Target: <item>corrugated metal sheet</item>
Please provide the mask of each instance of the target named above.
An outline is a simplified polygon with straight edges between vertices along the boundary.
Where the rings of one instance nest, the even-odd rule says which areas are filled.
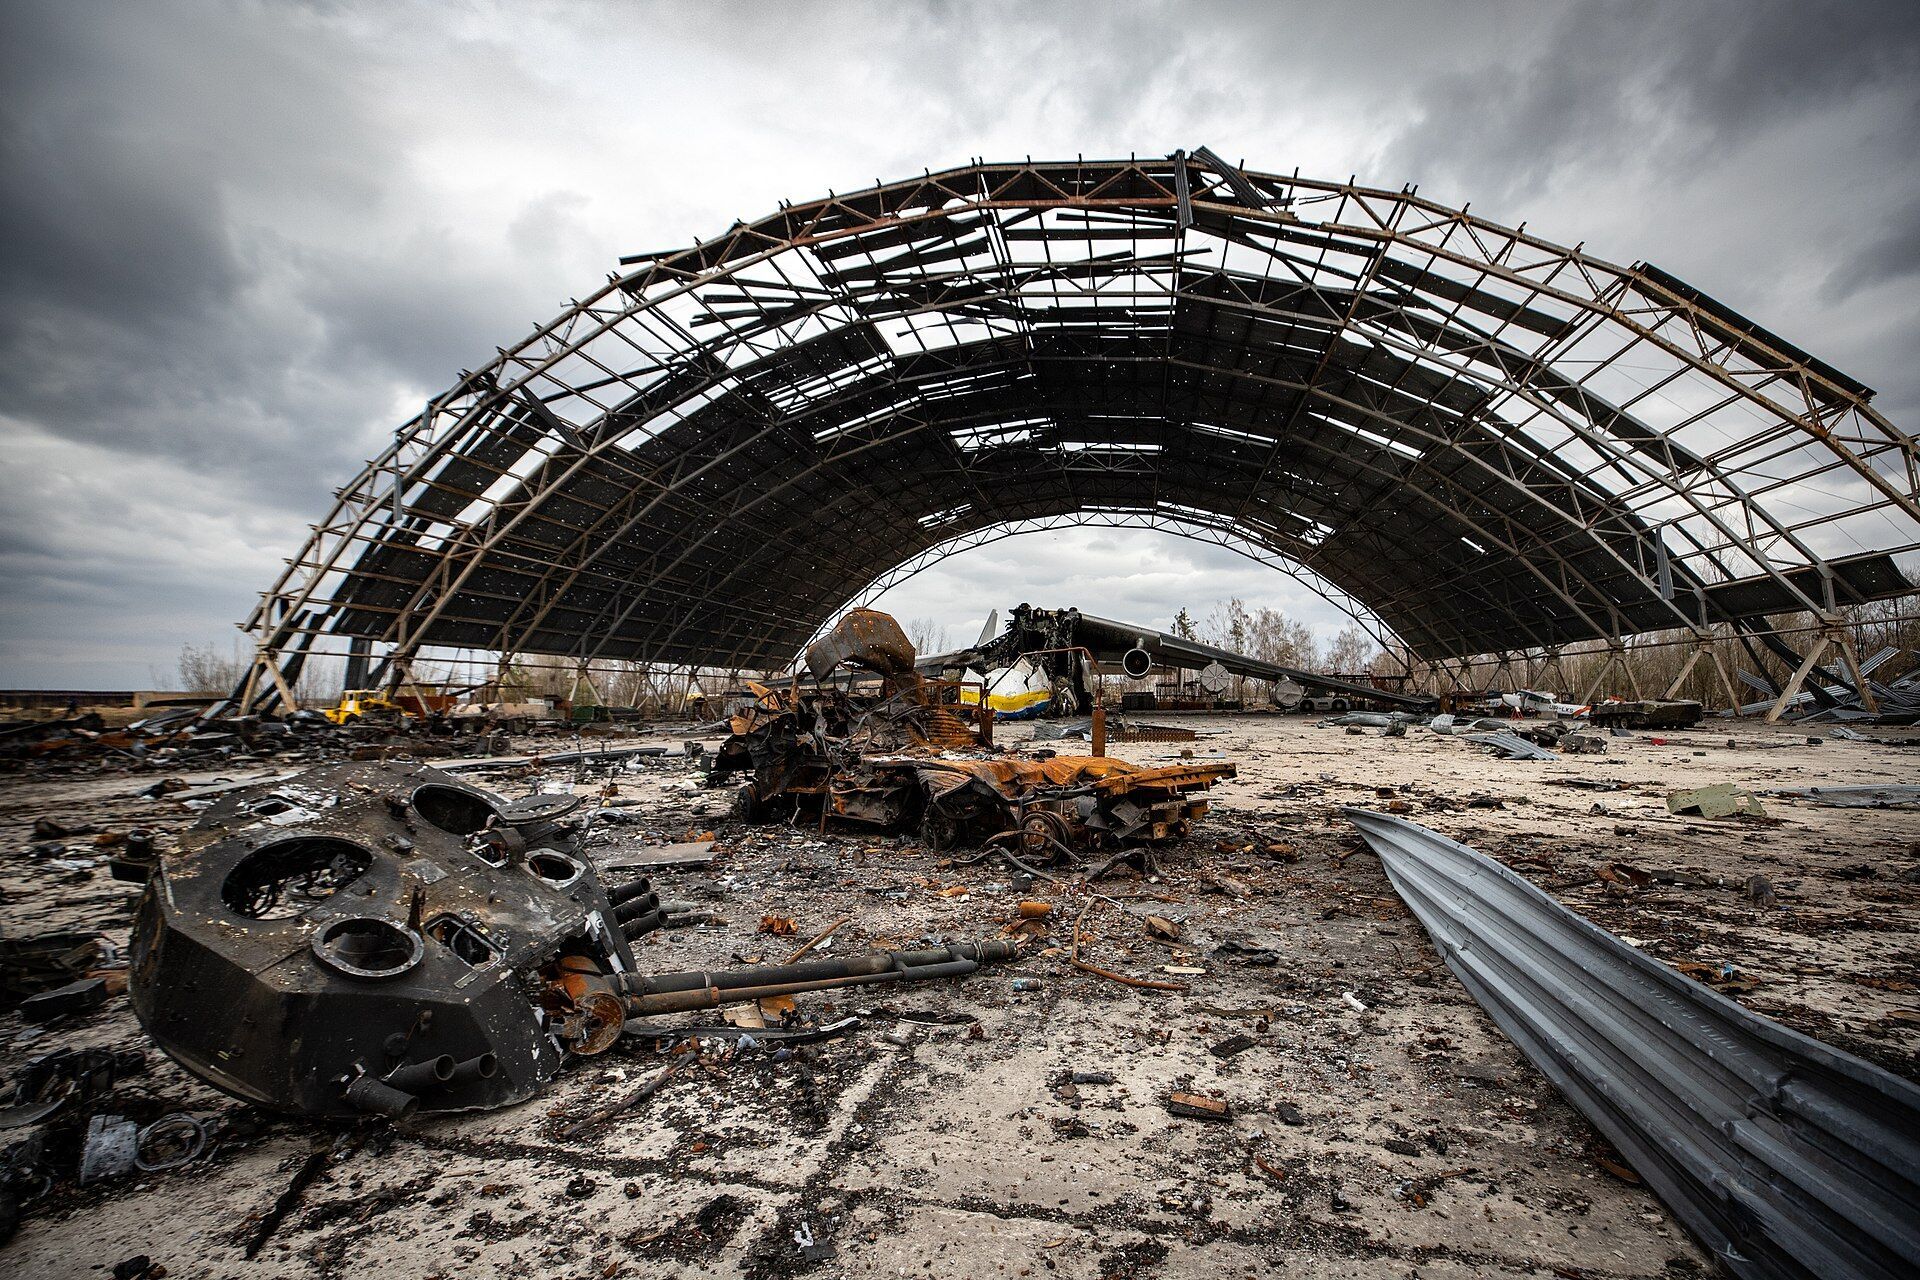
[[[1347,809],[1402,897],[1426,927],[1449,967],[1523,1052],[1611,1142],[1695,1235],[1739,1277],[1906,1280],[1920,1274],[1920,1087],[1762,1017],[1663,965],[1570,911],[1515,873],[1464,845],[1404,820],[1364,810]]]

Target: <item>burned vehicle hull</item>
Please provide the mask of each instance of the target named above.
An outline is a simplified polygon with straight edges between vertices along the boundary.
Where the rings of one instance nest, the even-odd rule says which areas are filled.
[[[1114,758],[1088,756],[971,758],[929,754],[839,755],[775,726],[718,753],[709,784],[720,785],[734,769],[752,769],[753,777],[738,792],[733,816],[751,822],[799,817],[846,822],[886,831],[916,831],[936,849],[976,846],[1010,832],[1022,832],[1021,845],[1036,854],[1183,839],[1209,806],[1198,794],[1236,772],[1231,763],[1142,768]]]
[[[1104,756],[982,757],[976,749],[991,748],[994,712],[977,685],[971,708],[962,702],[963,684],[916,672],[914,649],[891,617],[873,610],[854,609],[807,650],[808,684],[796,678],[785,688],[749,683],[750,699],[733,709],[728,739],[715,755],[708,781],[713,787],[747,774],[735,798],[734,817],[751,822],[797,817],[843,821],[889,831],[917,830],[936,848],[976,845],[1017,832],[1033,854],[1183,838],[1208,805],[1192,795],[1235,773],[1233,764],[1197,764],[1147,769]],[[1024,635],[1032,616],[1022,607],[1012,634]],[[879,688],[861,690],[859,672],[879,677]]]
[[[161,1049],[209,1084],[264,1107],[320,1116],[494,1107],[529,1097],[557,1072],[565,1056],[609,1039],[591,1004],[568,991],[568,970],[615,973],[632,969],[632,957],[613,903],[580,853],[581,828],[570,795],[510,803],[427,767],[356,763],[319,769],[294,779],[233,792],[208,809],[151,877],[135,918],[130,989],[136,1015]],[[630,923],[644,924],[648,895],[642,894]]]

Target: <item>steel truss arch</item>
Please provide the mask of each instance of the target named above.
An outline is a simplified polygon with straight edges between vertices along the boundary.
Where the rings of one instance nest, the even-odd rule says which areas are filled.
[[[1906,593],[1920,538],[1920,449],[1871,407],[1871,390],[1646,262],[1625,268],[1417,195],[1245,170],[1202,150],[1158,160],[978,164],[793,206],[694,246],[625,259],[623,272],[429,403],[346,488],[249,620],[261,654],[248,694],[277,692],[307,654],[353,641],[386,643],[400,663],[423,645],[701,665],[777,667],[846,603],[899,567],[990,529],[1122,511],[1193,536],[1230,538],[1354,601],[1383,637],[1427,661],[1808,611],[1828,619],[1843,605]]]

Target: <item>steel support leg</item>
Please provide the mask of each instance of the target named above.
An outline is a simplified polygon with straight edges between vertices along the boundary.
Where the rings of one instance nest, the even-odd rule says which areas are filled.
[[[1783,688],[1778,698],[1765,715],[1765,722],[1770,724],[1777,723],[1800,689],[1807,676],[1817,664],[1818,660],[1832,641],[1830,636],[1823,633],[1816,640]]]

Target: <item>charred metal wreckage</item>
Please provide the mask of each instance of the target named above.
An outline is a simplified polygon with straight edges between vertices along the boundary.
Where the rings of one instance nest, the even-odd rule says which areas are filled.
[[[750,775],[737,794],[735,814],[747,820],[805,817],[819,821],[840,820],[889,831],[916,830],[936,849],[1014,840],[1028,853],[1052,861],[1079,851],[1182,838],[1208,806],[1193,794],[1235,774],[1232,763],[1213,763],[1144,768],[1100,755],[1025,758],[990,755],[992,707],[964,702],[962,682],[926,676],[916,669],[914,647],[886,613],[853,610],[806,652],[809,681],[796,677],[785,689],[753,684],[751,699],[730,717],[731,734],[717,754],[710,780],[717,784],[739,772]]]
[[[343,764],[223,793],[153,869],[135,921],[130,986],[136,1015],[159,1046],[207,1083],[262,1106],[324,1118],[497,1107],[533,1096],[569,1061],[609,1049],[630,1020],[817,989],[954,977],[1016,957],[1011,942],[966,942],[778,966],[650,975],[639,971],[631,942],[666,923],[660,898],[644,875],[609,887],[583,852],[594,814],[573,794],[538,794],[511,801],[417,763]],[[988,757],[992,712],[961,705],[958,684],[917,674],[913,647],[890,616],[860,609],[807,651],[810,682],[754,686],[708,776],[711,784],[746,771],[739,816],[837,819],[893,830],[918,829],[941,846],[1011,841],[1036,858],[1180,837],[1207,806],[1192,794],[1233,773],[1230,763],[1143,769],[1102,757]]]
[[[537,795],[511,802],[426,766],[385,763],[336,766],[230,793],[213,805],[155,869],[136,916],[130,988],[136,1014],[156,1044],[214,1087],[261,1106],[320,1118],[497,1107],[533,1096],[573,1057],[603,1052],[630,1019],[823,988],[954,977],[1015,956],[1008,942],[963,943],[774,967],[651,975],[638,972],[630,942],[663,923],[659,899],[644,876],[609,890],[582,852],[591,817],[572,795]]]

